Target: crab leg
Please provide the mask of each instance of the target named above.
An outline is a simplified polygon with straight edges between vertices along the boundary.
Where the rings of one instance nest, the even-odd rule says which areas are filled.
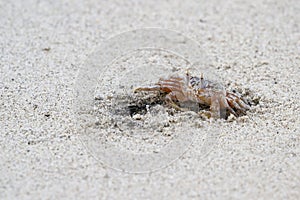
[[[236,115],[234,111],[229,106],[224,95],[220,94],[216,94],[211,97],[211,106],[210,108],[212,115],[213,118],[225,118],[226,116],[226,109],[228,108],[230,112]]]
[[[180,78],[176,78],[172,77],[169,79],[161,79],[157,84],[156,82],[155,86],[143,87],[137,88],[133,91],[135,92],[142,91],[163,91],[169,93],[173,91],[182,91],[182,87],[183,83],[181,81],[183,80]]]
[[[160,91],[161,89],[162,88],[158,85],[154,85],[156,86],[141,87],[135,89],[134,92],[135,93],[139,91]]]
[[[216,96],[212,96],[210,109],[212,117],[215,118],[220,118],[220,103],[217,97]]]
[[[250,110],[251,109],[249,105],[246,104],[243,100],[239,99],[237,99],[237,103],[242,107],[247,110]]]
[[[178,95],[177,97],[176,93],[172,92],[168,94],[167,94],[165,98],[167,103],[171,106],[177,110],[184,111],[184,109],[179,107],[173,100],[174,99],[178,99]]]
[[[245,115],[246,110],[249,110],[250,108],[244,101],[240,99],[240,97],[236,95],[231,93],[227,93],[227,100],[231,106],[231,107],[235,107],[236,109],[241,110]]]

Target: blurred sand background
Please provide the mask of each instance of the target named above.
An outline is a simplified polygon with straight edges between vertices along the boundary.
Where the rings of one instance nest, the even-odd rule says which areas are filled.
[[[296,199],[300,197],[300,102],[299,98],[300,78],[300,1],[237,1],[61,1],[9,1],[1,0],[0,5],[0,188],[0,199],[173,199]],[[199,154],[202,139],[196,139],[188,152],[167,167],[156,172],[145,174],[129,174],[116,171],[98,162],[81,143],[76,132],[72,107],[74,95],[73,90],[79,68],[102,41],[118,33],[144,27],[158,27],[178,31],[199,42],[212,58],[217,72],[229,83],[254,91],[260,98],[259,105],[249,114],[253,120],[227,122],[220,125],[223,130],[214,149],[203,159]]]

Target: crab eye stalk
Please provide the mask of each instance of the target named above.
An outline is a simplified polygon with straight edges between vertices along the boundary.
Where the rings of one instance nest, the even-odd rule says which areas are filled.
[[[186,76],[189,77],[190,77],[190,73],[189,70],[191,69],[186,69]]]

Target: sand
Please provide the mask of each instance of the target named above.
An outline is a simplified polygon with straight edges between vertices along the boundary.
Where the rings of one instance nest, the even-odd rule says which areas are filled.
[[[0,38],[1,50],[0,59],[0,199],[141,199],[297,199],[300,195],[300,106],[299,94],[300,80],[300,4],[296,1],[283,2],[263,1],[163,1],[144,2],[126,1],[80,1],[60,2],[32,1],[1,1],[0,6]],[[209,120],[193,111],[179,112],[167,107],[164,103],[159,101],[152,105],[143,107],[140,113],[130,113],[128,106],[140,98],[147,98],[148,93],[133,94],[134,87],[151,84],[158,78],[189,67],[189,63],[174,52],[162,52],[157,50],[131,52],[125,56],[111,61],[103,74],[94,73],[94,79],[86,79],[82,76],[94,63],[96,68],[101,65],[96,54],[111,37],[124,32],[146,27],[154,27],[176,31],[198,42],[200,51],[198,71],[206,71],[207,77],[216,78],[229,90],[234,89],[243,95],[253,108],[245,116],[223,120]],[[171,44],[182,48],[191,47],[190,56],[194,52],[190,41],[175,37],[170,33]],[[85,104],[81,100],[92,101],[93,105],[78,114],[78,108]],[[93,98],[79,99],[78,90],[93,94]],[[109,59],[112,46],[108,46],[106,55]],[[118,41],[123,50],[127,48],[122,42]]]

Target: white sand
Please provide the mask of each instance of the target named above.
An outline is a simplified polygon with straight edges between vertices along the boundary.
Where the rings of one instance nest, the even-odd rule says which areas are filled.
[[[297,199],[300,195],[300,106],[299,94],[300,82],[300,3],[296,1],[284,2],[274,1],[184,1],[152,2],[90,1],[83,3],[79,1],[49,3],[29,0],[25,2],[21,1],[4,1],[0,2],[0,137],[0,199],[71,199],[75,198],[118,199],[169,199],[173,198],[178,199]],[[237,120],[233,122],[217,122],[213,124],[222,130],[214,147],[205,157],[201,156],[203,142],[200,136],[196,138],[193,144],[185,154],[166,168],[147,174],[127,174],[109,168],[97,161],[87,150],[78,138],[75,127],[76,121],[73,114],[73,89],[79,67],[84,65],[87,58],[101,42],[115,34],[142,27],[158,27],[176,30],[198,41],[211,57],[218,73],[228,83],[242,89],[251,89],[260,99],[260,103],[249,115],[253,120]]]

